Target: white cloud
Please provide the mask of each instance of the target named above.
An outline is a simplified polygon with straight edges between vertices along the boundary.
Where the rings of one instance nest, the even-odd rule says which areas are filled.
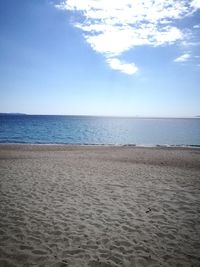
[[[195,8],[195,9],[199,9],[200,7],[200,0],[194,0],[191,2],[191,6]]]
[[[187,53],[185,54],[184,54],[174,60],[174,62],[184,62],[188,61],[191,57],[191,55]]]
[[[191,1],[185,0],[116,0],[65,0],[55,7],[62,9],[77,13],[78,14],[77,19],[74,23],[74,26],[82,30],[84,35],[85,40],[89,43],[93,50],[104,55],[111,68],[116,69],[116,64],[111,64],[110,62],[116,62],[117,58],[125,52],[135,47],[144,45],[157,46],[173,44],[177,42],[185,40],[185,33],[180,29],[174,26],[173,24],[175,20],[179,20],[193,14],[200,6],[200,0],[195,0]],[[117,67],[121,66],[121,60]],[[117,68],[123,72],[123,68]],[[127,63],[126,63],[126,65],[132,65]]]
[[[115,58],[108,58],[107,61],[111,68],[115,70],[118,70],[126,74],[130,75],[135,74],[138,70],[138,69],[134,63],[129,63],[121,62],[119,59]]]
[[[200,28],[200,24],[196,24],[198,25],[194,25],[193,28],[195,29],[199,29]]]

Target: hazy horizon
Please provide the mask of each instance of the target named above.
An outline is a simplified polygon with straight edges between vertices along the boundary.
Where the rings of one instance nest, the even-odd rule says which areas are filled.
[[[142,116],[138,115],[127,116],[115,115],[101,115],[83,114],[47,114],[33,113],[29,113],[11,112],[0,112],[0,115],[16,115],[37,116],[62,116],[86,117],[99,117],[122,118],[126,118],[151,119],[181,119],[200,118],[200,115],[197,115],[185,117],[171,116],[172,117],[164,116],[166,117],[158,116],[150,116],[146,115]]]

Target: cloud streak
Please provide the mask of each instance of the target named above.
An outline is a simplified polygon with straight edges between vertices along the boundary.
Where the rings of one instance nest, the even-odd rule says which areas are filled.
[[[135,47],[146,45],[155,47],[158,46],[170,45],[184,40],[185,36],[185,32],[174,25],[174,21],[179,20],[192,15],[200,6],[200,0],[195,0],[191,1],[185,0],[133,0],[83,0],[65,0],[55,7],[63,10],[67,10],[76,13],[78,19],[74,22],[74,26],[82,30],[85,39],[94,51],[103,54],[107,62],[111,68],[129,74],[135,74],[139,68],[133,63],[124,63],[121,59],[123,53]]]
[[[185,54],[184,54],[179,57],[178,57],[173,61],[176,62],[184,62],[188,61],[191,57],[191,55],[187,53]]]

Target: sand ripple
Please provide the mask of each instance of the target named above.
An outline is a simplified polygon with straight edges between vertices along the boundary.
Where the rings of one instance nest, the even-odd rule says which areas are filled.
[[[155,164],[149,160],[150,154],[156,156],[156,151],[141,149],[137,154],[137,149],[131,148],[98,148],[80,148],[66,149],[62,151],[40,149],[22,150],[18,148],[13,150],[1,149],[0,172],[0,267],[31,266],[57,267],[74,266],[105,267],[124,266],[128,267],[141,266],[200,266],[200,196],[200,172],[194,162],[199,160],[199,154],[186,150],[182,151],[176,150],[172,151],[158,150],[160,154],[159,158],[165,164]],[[176,159],[178,168],[170,163],[171,154]],[[182,166],[180,162],[183,158],[187,160],[187,167]],[[142,154],[139,161],[138,153]]]

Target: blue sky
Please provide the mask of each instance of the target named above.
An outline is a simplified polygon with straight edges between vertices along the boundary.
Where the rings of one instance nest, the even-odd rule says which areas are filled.
[[[54,0],[0,0],[0,112],[19,112],[33,114],[105,115],[124,116],[148,116],[187,117],[200,115],[200,1],[173,0],[139,0],[84,0],[68,0],[64,1]]]

